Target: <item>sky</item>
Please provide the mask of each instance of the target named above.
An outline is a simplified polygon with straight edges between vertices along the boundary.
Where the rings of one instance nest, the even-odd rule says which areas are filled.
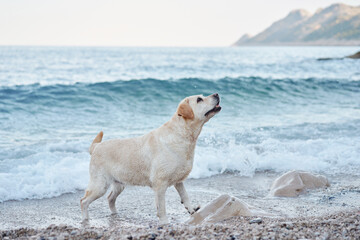
[[[45,45],[76,46],[209,46],[229,46],[246,33],[253,35],[260,32],[277,20],[286,16],[293,9],[304,9],[313,13],[319,8],[323,8],[339,1],[325,0],[199,0],[48,0],[0,0],[0,45]],[[342,3],[360,7],[360,0],[341,0]]]

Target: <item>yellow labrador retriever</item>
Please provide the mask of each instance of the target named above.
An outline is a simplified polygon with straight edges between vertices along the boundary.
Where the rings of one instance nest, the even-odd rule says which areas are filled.
[[[142,136],[128,139],[119,139],[109,140],[101,143],[103,132],[98,134],[91,145],[89,151],[91,155],[91,160],[89,169],[90,175],[90,180],[84,196],[81,200],[81,207],[83,220],[88,220],[88,208],[90,203],[102,196],[106,193],[107,189],[111,186],[111,191],[108,197],[109,206],[112,213],[116,213],[115,202],[117,197],[124,189],[126,185],[132,185],[149,186],[154,190],[157,210],[157,215],[161,224],[168,223],[165,206],[165,193],[168,187],[174,185],[180,196],[182,203],[191,215],[197,210],[192,207],[183,183],[191,171],[193,166],[194,153],[196,142],[204,124],[211,118],[221,110],[219,95],[216,93],[206,97],[199,95],[188,97],[181,101],[176,112],[169,121],[160,127]]]

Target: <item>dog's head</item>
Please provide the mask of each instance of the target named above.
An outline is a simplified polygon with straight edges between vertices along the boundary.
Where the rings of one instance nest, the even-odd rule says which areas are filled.
[[[202,95],[196,95],[188,97],[181,101],[178,107],[177,112],[178,116],[182,117],[186,120],[196,120],[204,122],[208,121],[211,118],[219,112],[220,112],[221,108],[219,105],[220,101],[220,96],[216,93],[205,97]]]

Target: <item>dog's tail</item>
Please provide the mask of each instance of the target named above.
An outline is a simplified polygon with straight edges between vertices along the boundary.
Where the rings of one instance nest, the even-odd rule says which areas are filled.
[[[97,144],[101,142],[103,137],[103,133],[104,132],[100,131],[93,141],[89,149],[90,156],[92,154],[94,150],[97,145]]]

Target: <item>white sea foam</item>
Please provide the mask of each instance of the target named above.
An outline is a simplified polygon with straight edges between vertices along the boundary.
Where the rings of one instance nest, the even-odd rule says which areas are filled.
[[[190,178],[196,178],[207,177],[227,171],[233,171],[245,176],[252,176],[256,170],[266,170],[270,169],[279,172],[293,169],[319,172],[334,173],[345,171],[355,173],[360,169],[360,142],[350,138],[340,138],[338,139],[324,139],[301,141],[302,140],[284,141],[268,139],[258,144],[236,144],[234,139],[230,139],[227,144],[219,143],[205,145],[200,143],[196,150],[194,165]],[[12,167],[8,161],[17,161],[13,159],[5,161],[2,166],[8,164],[10,170],[0,173],[0,202],[8,200],[37,199],[53,197],[78,190],[85,189],[89,180],[88,169],[90,157],[87,151],[88,142],[66,142],[55,144],[50,144],[44,147],[36,146],[36,153],[30,153],[25,149],[27,155],[21,161],[17,160],[19,164]]]
[[[252,176],[256,170],[271,170],[279,172],[295,169],[296,170],[303,170],[321,172],[326,172],[329,174],[334,174],[342,172],[346,172],[358,175],[360,167],[360,142],[352,138],[339,138],[335,139],[299,140],[287,140],[267,139],[258,144],[251,144],[245,145],[239,144],[235,144],[235,141],[229,141],[229,143],[221,147],[207,146],[198,146],[193,169],[189,177],[196,178],[207,177],[216,174],[220,174],[226,171],[233,171],[244,176]]]
[[[4,161],[3,165],[8,164],[9,169],[5,172],[0,173],[0,202],[8,200],[37,199],[53,197],[58,196],[64,193],[74,192],[78,189],[83,189],[87,186],[88,178],[89,155],[82,147],[82,151],[74,151],[74,145],[67,149],[65,144],[56,144],[44,148],[36,147],[39,152],[26,157],[20,161],[14,166]],[[14,158],[6,161],[16,161]],[[55,149],[61,150],[63,151],[54,151]]]

